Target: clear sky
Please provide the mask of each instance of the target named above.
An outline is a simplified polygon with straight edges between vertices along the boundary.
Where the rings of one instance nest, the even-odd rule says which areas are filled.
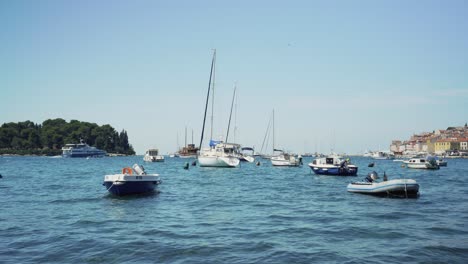
[[[236,142],[260,149],[271,112],[275,108],[276,138],[277,147],[297,152],[331,152],[361,153],[365,150],[388,149],[392,139],[408,139],[411,134],[465,124],[468,120],[468,1],[333,1],[39,1],[19,1],[0,1],[0,123],[30,120],[39,124],[50,118],[74,119],[110,125],[119,130],[126,129],[137,153],[142,154],[147,148],[157,147],[164,153],[177,151],[177,136],[180,145],[184,145],[184,128],[188,127],[190,142],[192,128],[195,135],[195,144],[199,142],[213,47],[217,49],[214,131],[217,136],[226,134],[234,82],[237,82]]]

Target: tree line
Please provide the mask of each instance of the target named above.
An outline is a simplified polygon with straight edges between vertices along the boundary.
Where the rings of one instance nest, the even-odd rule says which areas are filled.
[[[48,155],[57,155],[61,154],[61,148],[66,144],[79,143],[81,139],[88,144],[111,153],[134,155],[135,152],[131,144],[129,144],[127,132],[123,130],[119,133],[111,126],[107,124],[100,126],[94,123],[84,122],[73,120],[67,123],[64,119],[59,118],[46,120],[41,124],[36,124],[30,121],[4,123],[0,128],[0,154],[18,154],[23,155],[27,154]]]

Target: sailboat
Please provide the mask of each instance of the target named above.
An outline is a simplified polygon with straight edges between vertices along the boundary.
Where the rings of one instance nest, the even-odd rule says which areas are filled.
[[[195,147],[195,145],[193,142],[193,129],[192,132],[192,142],[191,144],[187,144],[187,128],[185,128],[185,146],[178,151],[179,157],[182,158],[195,158],[197,157],[197,153],[199,149],[200,148]]]
[[[198,156],[198,163],[200,167],[235,167],[239,165],[240,161],[238,157],[239,153],[240,145],[232,143],[225,143],[221,141],[217,141],[213,140],[213,128],[214,92],[215,67],[216,57],[216,50],[214,50],[213,55],[208,88],[207,97],[205,105],[205,112],[204,116],[201,136],[199,148],[200,148],[200,152]],[[212,97],[211,124],[211,128],[210,143],[208,148],[202,148],[205,127],[206,117],[210,95],[210,91],[213,91]]]
[[[270,159],[273,166],[283,166],[294,167],[302,165],[302,157],[300,156],[296,156],[288,153],[280,149],[276,149],[274,145],[275,143],[275,136],[274,115],[274,109],[273,112],[272,116],[273,124],[273,152],[274,154]]]

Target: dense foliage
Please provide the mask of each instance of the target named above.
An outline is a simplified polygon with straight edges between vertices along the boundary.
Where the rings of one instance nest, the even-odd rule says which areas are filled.
[[[61,149],[65,144],[74,143],[79,143],[81,139],[88,144],[111,153],[134,155],[133,147],[129,144],[127,132],[123,129],[119,134],[111,125],[105,125],[99,126],[94,123],[83,122],[75,120],[67,122],[63,119],[58,118],[56,119],[49,119],[43,122],[42,125],[27,121],[15,123],[4,123],[0,128],[0,154],[17,154],[22,155],[26,154],[49,155],[57,155],[61,154]]]

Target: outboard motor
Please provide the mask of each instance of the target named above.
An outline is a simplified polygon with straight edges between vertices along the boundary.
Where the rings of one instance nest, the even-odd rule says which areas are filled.
[[[374,172],[369,173],[366,178],[366,179],[368,182],[372,182],[379,178],[377,172],[373,171]]]
[[[143,166],[136,164],[133,165],[133,170],[135,171],[137,175],[146,175],[146,173]]]

